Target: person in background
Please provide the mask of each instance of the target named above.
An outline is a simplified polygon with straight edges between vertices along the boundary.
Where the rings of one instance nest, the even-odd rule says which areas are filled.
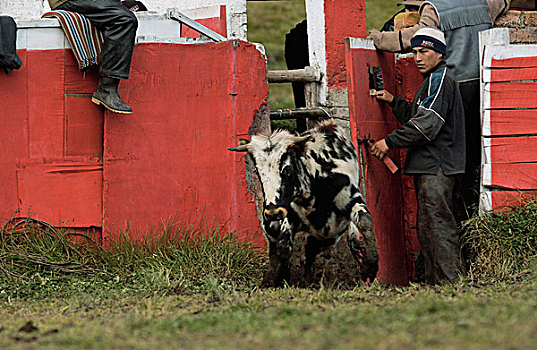
[[[419,29],[411,40],[413,57],[418,69],[425,79],[420,86],[411,105],[400,97],[395,97],[386,90],[376,91],[375,96],[377,100],[389,104],[402,126],[372,146],[371,151],[374,156],[382,160],[389,150],[395,148],[408,148],[404,170],[404,174],[413,176],[416,193],[418,213],[418,236],[424,260],[425,273],[424,277],[426,282],[436,284],[455,281],[466,271],[460,255],[460,246],[456,220],[453,214],[453,195],[456,179],[465,172],[465,130],[463,105],[457,82],[446,66],[444,59],[446,52],[446,42],[442,31],[431,27]]]
[[[391,52],[407,52],[411,46],[411,38],[420,28],[429,27],[435,27],[440,29],[444,32],[447,44],[446,61],[447,67],[455,77],[459,84],[464,106],[465,116],[467,153],[466,158],[466,173],[461,182],[456,201],[456,215],[458,222],[467,219],[478,206],[479,200],[481,169],[481,145],[479,59],[478,32],[491,28],[498,17],[505,13],[509,8],[509,0],[431,0],[421,2],[419,13],[419,20],[416,25],[393,32],[380,32],[376,30],[371,30],[368,38],[373,40],[377,48],[383,50]]]
[[[404,0],[396,5],[404,7],[399,11],[391,18],[387,21],[384,24],[380,31],[383,32],[389,31],[390,32],[397,30],[417,24],[419,17],[418,11],[424,0]],[[410,25],[396,25],[399,19],[403,19],[406,17],[412,18],[413,23]]]
[[[62,10],[80,13],[84,16],[102,32],[104,40],[101,52],[101,60],[98,85],[92,97],[93,102],[103,106],[112,112],[124,114],[132,114],[132,109],[121,98],[118,92],[119,79],[128,79],[138,24],[135,15],[124,6],[115,0],[48,0],[51,10]]]

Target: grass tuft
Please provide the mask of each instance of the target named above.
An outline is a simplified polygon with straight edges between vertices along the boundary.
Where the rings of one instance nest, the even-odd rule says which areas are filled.
[[[470,277],[482,280],[510,280],[515,279],[526,272],[529,265],[537,256],[537,197],[526,196],[519,206],[508,207],[501,211],[491,211],[475,217],[467,221],[464,226],[463,244],[469,248],[471,265]]]
[[[207,293],[215,297],[224,290],[254,286],[259,283],[265,264],[264,252],[247,242],[240,241],[234,233],[230,232],[222,225],[197,226],[169,223],[159,230],[153,230],[143,239],[132,239],[125,232],[106,250],[86,236],[64,230],[59,230],[43,222],[27,218],[15,218],[5,225],[0,238],[0,298],[27,298],[50,295],[99,292],[114,291],[124,294],[153,295]]]

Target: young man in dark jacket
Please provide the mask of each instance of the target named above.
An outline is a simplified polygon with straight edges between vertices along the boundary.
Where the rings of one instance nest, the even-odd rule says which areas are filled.
[[[419,0],[422,4],[419,10],[420,17],[417,25],[394,32],[380,32],[372,29],[368,38],[372,39],[378,49],[393,52],[407,51],[410,46],[410,40],[418,29],[430,26],[441,29],[445,36],[447,44],[447,51],[445,57],[448,68],[459,83],[465,114],[467,150],[466,159],[466,172],[462,179],[456,203],[456,216],[458,221],[467,220],[479,206],[479,200],[481,173],[481,129],[479,65],[479,46],[478,33],[492,27],[493,23],[509,9],[509,0],[435,0],[423,1]],[[512,0],[511,7],[530,0]]]
[[[118,92],[119,79],[128,79],[138,23],[136,16],[120,3],[114,0],[48,0],[51,9],[75,12],[83,15],[102,32],[104,40],[101,52],[100,75],[98,86],[92,97],[92,101],[103,106],[113,112],[124,114],[131,114],[132,110],[121,98]]]
[[[464,111],[457,81],[447,69],[443,59],[446,52],[446,44],[443,31],[430,27],[421,29],[412,38],[411,45],[415,63],[425,79],[420,86],[412,104],[408,104],[403,98],[396,97],[384,90],[375,93],[377,100],[389,103],[402,126],[372,146],[372,153],[381,160],[391,148],[408,148],[404,174],[413,175],[418,205],[418,235],[425,264],[425,280],[431,283],[453,282],[465,271],[460,256],[460,247],[456,221],[453,214],[453,193],[456,180],[465,170],[465,156],[466,152]]]

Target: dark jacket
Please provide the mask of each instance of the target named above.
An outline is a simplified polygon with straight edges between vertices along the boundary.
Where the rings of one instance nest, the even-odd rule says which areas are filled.
[[[6,16],[0,16],[0,68],[4,69],[7,74],[12,70],[21,68],[22,62],[16,52],[16,38],[17,26],[15,22],[12,17]]]
[[[438,168],[441,167],[445,175],[463,174],[465,170],[465,153],[466,155],[464,112],[458,84],[453,76],[448,71],[444,61],[429,74],[420,86],[412,104],[397,96],[391,104],[394,114],[403,125],[385,138],[388,148],[409,148],[405,164],[405,173],[410,175],[437,174]]]
[[[447,45],[446,61],[448,67],[455,77],[457,81],[461,82],[479,79],[479,32],[492,28],[492,22],[489,7],[486,0],[466,0],[462,1],[446,0],[431,0],[427,2],[433,5],[440,18],[440,28],[444,33]]]

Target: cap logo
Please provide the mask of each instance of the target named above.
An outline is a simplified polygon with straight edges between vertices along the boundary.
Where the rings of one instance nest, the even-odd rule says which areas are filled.
[[[422,43],[423,46],[431,47],[434,48],[435,46],[433,42],[427,40],[423,40]]]

